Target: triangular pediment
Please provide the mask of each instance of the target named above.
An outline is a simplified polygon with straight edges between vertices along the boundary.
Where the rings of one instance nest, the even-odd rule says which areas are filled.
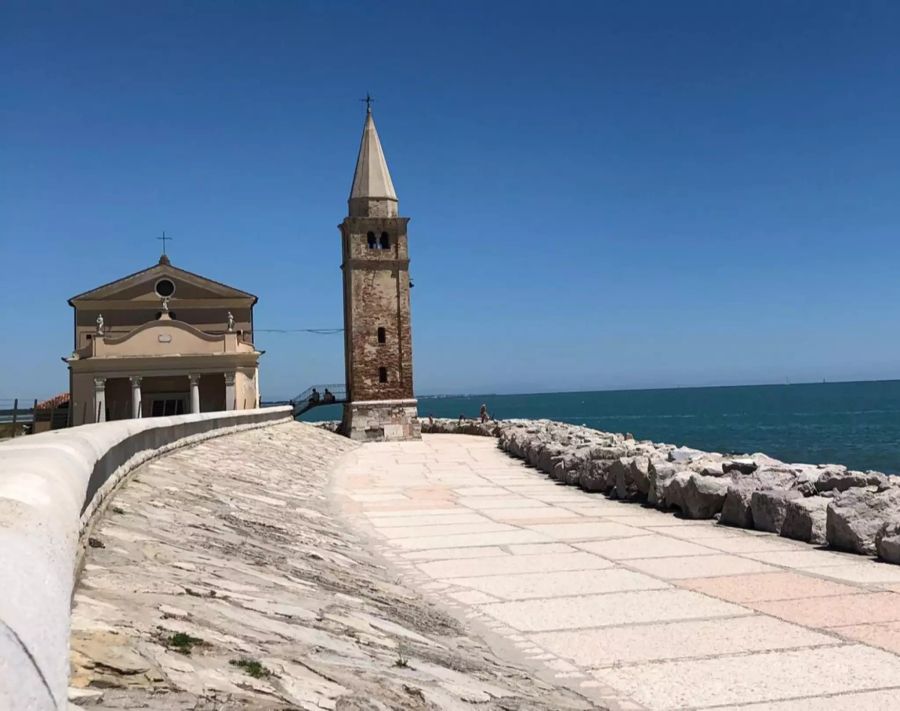
[[[256,303],[257,299],[255,295],[176,267],[168,263],[162,262],[151,267],[74,296],[68,301],[72,305],[85,301],[160,301],[156,291],[156,284],[162,279],[169,279],[175,286],[175,297],[181,299],[221,299],[225,298],[244,299]]]

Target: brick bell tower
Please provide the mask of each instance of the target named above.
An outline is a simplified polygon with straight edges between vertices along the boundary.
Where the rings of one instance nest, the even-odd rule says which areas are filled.
[[[345,357],[347,400],[343,410],[342,432],[351,439],[365,441],[391,441],[420,439],[421,432],[413,390],[409,263],[407,232],[408,218],[399,216],[397,198],[374,122],[369,101],[349,202],[349,214],[339,226],[342,238]]]

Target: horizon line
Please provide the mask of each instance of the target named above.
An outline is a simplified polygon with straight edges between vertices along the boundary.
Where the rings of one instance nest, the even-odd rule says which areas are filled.
[[[608,392],[629,392],[712,389],[758,387],[788,387],[818,385],[830,385],[899,382],[900,377],[851,380],[835,380],[811,381],[776,383],[776,382],[708,385],[695,385],[652,387],[600,388],[561,390],[553,390],[522,392],[479,392],[457,393],[437,393],[416,395],[416,398],[448,398],[493,397],[547,395]],[[269,402],[287,402],[290,398],[274,398],[265,400]]]

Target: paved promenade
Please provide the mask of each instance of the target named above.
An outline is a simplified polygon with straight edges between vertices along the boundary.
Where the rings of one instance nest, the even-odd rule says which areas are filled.
[[[741,709],[889,711],[900,707],[900,568],[797,543],[768,534],[682,520],[672,515],[564,487],[500,452],[491,438],[431,434],[421,443],[369,444],[346,455],[334,484],[349,521],[382,542],[384,555],[401,570],[403,581],[423,588],[481,628],[493,643],[533,665],[536,673],[579,690],[599,703],[622,709]]]
[[[72,621],[70,698],[75,708],[146,709],[161,711],[283,711],[287,709],[357,711],[457,709],[576,711],[591,707],[581,695],[552,687],[495,655],[467,627],[396,581],[396,574],[369,551],[367,541],[335,516],[328,488],[331,468],[342,455],[359,447],[348,440],[308,425],[286,424],[223,437],[172,452],[140,467],[116,493],[94,526],[74,598]]]

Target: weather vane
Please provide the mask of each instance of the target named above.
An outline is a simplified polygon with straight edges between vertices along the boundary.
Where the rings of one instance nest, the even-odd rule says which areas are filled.
[[[367,91],[366,97],[364,99],[360,99],[360,101],[366,103],[367,113],[371,113],[372,109],[371,105],[374,101],[374,97],[373,99]]]
[[[163,244],[162,251],[163,255],[166,255],[166,241],[172,241],[173,239],[166,236],[165,230],[163,231],[162,236],[155,239],[161,240]]]

